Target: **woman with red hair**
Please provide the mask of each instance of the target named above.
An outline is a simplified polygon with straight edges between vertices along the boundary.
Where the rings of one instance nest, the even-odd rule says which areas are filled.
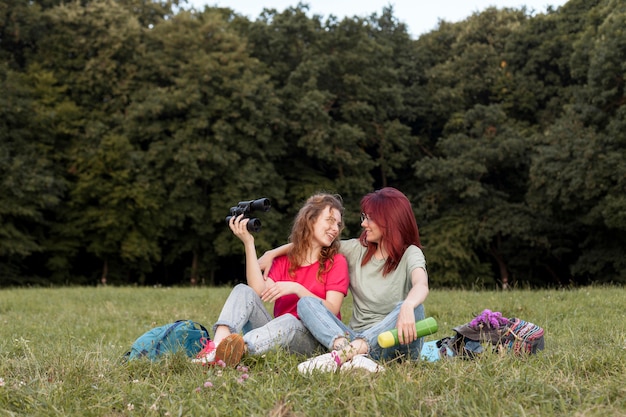
[[[314,370],[331,371],[360,368],[375,372],[384,370],[375,360],[384,360],[402,357],[413,360],[419,360],[423,339],[416,336],[415,322],[425,318],[423,304],[429,292],[425,260],[421,247],[418,228],[411,205],[407,197],[395,188],[387,187],[365,195],[361,201],[361,224],[363,231],[358,239],[341,240],[340,252],[347,258],[350,274],[350,288],[353,298],[353,314],[347,326],[313,297],[302,297],[298,302],[298,313],[303,323],[320,343],[328,348],[330,352],[307,360],[298,366],[299,372],[307,374]],[[399,345],[389,348],[380,348],[377,340],[378,334],[397,327]],[[264,270],[272,258],[288,249],[288,244],[267,253],[258,261]]]

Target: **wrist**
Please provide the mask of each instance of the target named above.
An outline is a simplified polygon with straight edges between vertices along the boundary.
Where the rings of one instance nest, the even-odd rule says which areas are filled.
[[[412,303],[407,300],[405,300],[402,305],[401,308],[402,311],[408,312],[412,313],[417,306],[414,306],[413,303]]]

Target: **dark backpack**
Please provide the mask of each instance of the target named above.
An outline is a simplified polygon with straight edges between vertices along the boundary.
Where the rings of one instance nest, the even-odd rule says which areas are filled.
[[[147,358],[152,361],[159,359],[163,354],[173,354],[182,349],[188,357],[194,357],[210,339],[209,331],[201,324],[188,320],[178,320],[178,321],[154,328],[148,331],[138,338],[132,345],[130,350],[126,353],[125,357],[129,360],[141,358]]]

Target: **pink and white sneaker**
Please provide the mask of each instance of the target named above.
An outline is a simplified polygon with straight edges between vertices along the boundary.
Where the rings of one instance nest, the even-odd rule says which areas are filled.
[[[201,351],[197,354],[196,358],[192,359],[192,363],[198,363],[204,365],[212,365],[216,363],[216,348],[215,343],[210,339],[204,346]]]

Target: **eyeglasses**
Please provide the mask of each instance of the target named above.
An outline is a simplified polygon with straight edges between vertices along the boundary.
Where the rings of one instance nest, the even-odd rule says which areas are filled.
[[[362,212],[360,217],[361,223],[362,223],[367,220],[368,222],[368,224],[371,220],[371,219],[367,214],[363,213]]]

